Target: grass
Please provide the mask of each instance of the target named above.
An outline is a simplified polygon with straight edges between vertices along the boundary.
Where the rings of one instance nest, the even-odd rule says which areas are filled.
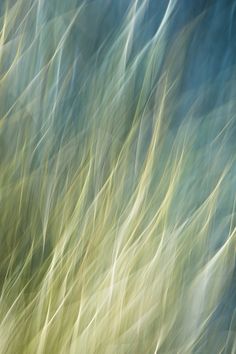
[[[5,1],[1,19],[0,60],[0,240],[0,352],[15,354],[143,353],[203,354],[236,352],[234,306],[232,291],[235,263],[235,156],[232,139],[235,116],[234,75],[223,84],[228,98],[223,101],[217,98],[224,70],[216,76],[214,82],[205,82],[198,88],[183,90],[182,83],[185,77],[185,61],[192,38],[204,19],[204,13],[182,28],[171,39],[169,34],[177,2],[170,1],[159,27],[154,36],[141,47],[135,47],[135,36],[139,25],[146,13],[147,2],[134,1],[117,27],[99,46],[89,41],[97,30],[96,23],[86,24],[96,4],[71,1],[67,3],[17,0],[13,5]],[[213,102],[212,108],[206,110],[207,102]],[[232,309],[228,315],[226,303]]]

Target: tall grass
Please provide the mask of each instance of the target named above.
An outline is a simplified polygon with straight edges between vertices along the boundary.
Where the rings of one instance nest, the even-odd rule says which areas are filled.
[[[146,353],[201,354],[236,353],[234,280],[236,235],[235,222],[235,87],[235,68],[224,66],[216,73],[213,81],[207,80],[189,87],[185,85],[189,48],[207,16],[206,10],[173,31],[179,2],[170,0],[160,16],[158,27],[153,35],[144,37],[149,1],[129,1],[113,28],[111,15],[105,11],[109,3],[70,1],[17,0],[3,2],[1,6],[0,69],[0,293],[0,352],[15,354]],[[208,68],[208,61],[199,63],[199,74]],[[102,24],[111,18],[111,23]]]

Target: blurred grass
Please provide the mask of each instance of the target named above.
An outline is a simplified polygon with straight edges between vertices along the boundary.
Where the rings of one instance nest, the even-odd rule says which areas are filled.
[[[146,11],[147,2],[134,1],[116,30],[97,48],[87,41],[87,36],[93,38],[94,32],[84,34],[83,27],[96,9],[96,2],[52,2],[17,0],[14,4],[6,1],[1,19],[0,60],[0,261],[0,353],[58,353],[180,353],[234,353],[236,349],[234,313],[222,315],[219,309],[225,298],[230,304],[230,292],[235,266],[235,151],[232,143],[235,119],[234,72],[225,85],[227,99],[223,102],[216,100],[211,109],[202,113],[203,108],[216,97],[224,71],[220,72],[213,83],[206,82],[201,87],[186,91],[181,89],[185,71],[184,63],[192,37],[204,17],[204,13],[178,31],[170,42],[168,33],[177,2],[170,1],[157,32],[137,53],[133,47],[133,37]],[[99,24],[90,23],[94,31],[99,30]]]

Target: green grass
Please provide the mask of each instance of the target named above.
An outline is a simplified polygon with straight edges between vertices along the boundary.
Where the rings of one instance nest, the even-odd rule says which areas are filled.
[[[58,9],[54,0],[56,15],[45,20],[42,3],[18,0],[15,5],[6,9],[1,18],[0,61],[0,261],[0,353],[20,354],[141,353],[185,354],[189,353],[210,354],[235,352],[234,322],[226,328],[217,310],[230,286],[234,270],[235,254],[235,154],[230,143],[235,105],[233,98],[233,79],[224,89],[229,93],[227,103],[214,105],[210,112],[197,116],[206,99],[213,99],[219,83],[207,83],[198,91],[181,93],[181,81],[184,76],[184,60],[189,43],[201,17],[178,33],[173,43],[169,44],[167,32],[172,9],[171,4],[157,33],[142,50],[132,56],[132,38],[136,23],[145,11],[145,2],[139,7],[135,2],[121,25],[95,54],[86,60],[75,52],[76,39],[83,45],[83,27],[86,22],[88,4],[83,4],[74,10]],[[193,103],[185,116],[176,117],[179,107],[194,97]]]

